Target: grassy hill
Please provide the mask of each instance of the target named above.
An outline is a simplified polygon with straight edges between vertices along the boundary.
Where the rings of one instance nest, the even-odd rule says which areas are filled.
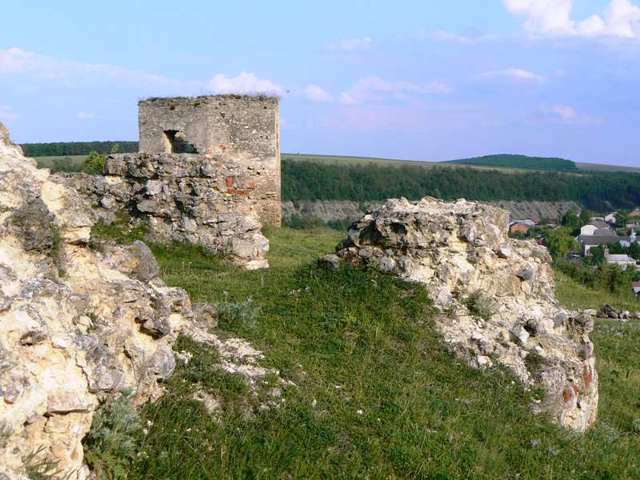
[[[444,163],[464,164],[466,165],[487,166],[505,168],[512,168],[538,170],[569,172],[575,172],[579,169],[573,161],[558,158],[540,157],[532,157],[523,155],[503,154],[497,155],[492,155],[462,159],[449,161]]]
[[[279,408],[260,409],[246,400],[245,386],[209,367],[216,353],[182,338],[175,349],[192,354],[190,362],[180,363],[161,400],[143,407],[141,422],[149,432],[132,434],[131,457],[116,457],[108,450],[89,450],[86,458],[112,469],[114,461],[128,479],[238,479],[404,478],[411,479],[640,479],[640,411],[640,350],[637,344],[640,323],[599,322],[593,336],[597,349],[601,402],[598,424],[582,437],[562,430],[527,409],[534,393],[525,391],[510,374],[499,368],[473,370],[460,363],[442,345],[433,324],[430,303],[423,288],[376,272],[346,268],[337,272],[320,269],[314,264],[318,255],[331,251],[342,235],[328,230],[294,231],[283,229],[269,232],[271,269],[264,271],[240,271],[194,247],[178,244],[153,246],[167,283],[187,289],[194,300],[247,306],[249,297],[258,322],[221,322],[222,329],[247,338],[265,353],[264,365],[275,368],[292,384],[283,391],[284,402]],[[212,417],[193,397],[195,389],[203,389],[220,401],[221,410]],[[570,288],[564,288],[562,301],[573,301]]]

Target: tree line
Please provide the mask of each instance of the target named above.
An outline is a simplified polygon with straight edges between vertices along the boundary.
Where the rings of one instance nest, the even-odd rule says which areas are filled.
[[[31,157],[56,156],[71,156],[88,155],[92,152],[103,154],[108,154],[116,151],[122,153],[133,153],[138,151],[138,142],[134,141],[93,141],[91,142],[64,142],[42,143],[27,143],[21,145],[26,156]]]
[[[557,201],[577,201],[590,210],[599,212],[622,208],[632,208],[640,204],[640,174],[625,172],[562,173],[558,172],[509,172],[459,167],[386,166],[347,164],[330,164],[315,162],[295,161],[284,159],[282,163],[283,184],[283,199],[288,200],[349,200],[356,201],[379,200],[403,196],[414,201],[428,195],[448,200],[460,198],[483,201],[505,200],[524,201],[536,200]]]

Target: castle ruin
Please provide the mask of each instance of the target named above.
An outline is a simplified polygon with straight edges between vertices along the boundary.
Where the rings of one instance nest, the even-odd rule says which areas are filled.
[[[230,190],[230,194],[243,195],[255,200],[260,220],[265,225],[281,226],[281,194],[279,112],[279,102],[278,97],[227,95],[216,96],[153,98],[139,102],[139,153],[157,154],[161,153],[194,154],[218,158],[222,163],[246,166],[248,175],[252,177],[251,181],[245,183],[241,189]],[[231,178],[225,180],[232,189],[236,180]]]
[[[150,238],[162,241],[183,241],[201,245],[226,255],[236,263],[250,269],[267,267],[268,240],[260,232],[262,225],[281,226],[281,189],[278,98],[263,96],[219,95],[195,97],[153,98],[139,102],[140,145],[138,154],[115,154],[107,157],[102,176],[74,175],[65,177],[64,181],[87,198],[94,208],[95,215],[105,223],[113,222],[121,211],[128,212],[132,222],[146,226]]]

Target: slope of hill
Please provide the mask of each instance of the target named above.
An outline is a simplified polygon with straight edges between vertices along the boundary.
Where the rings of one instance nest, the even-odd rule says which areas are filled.
[[[330,250],[343,235],[326,230],[294,231],[283,229],[271,232],[270,270],[246,272],[229,267],[193,246],[154,246],[167,282],[186,288],[195,300],[222,304],[225,308],[218,327],[249,339],[266,354],[265,362],[293,384],[283,391],[283,402],[275,408],[256,410],[246,393],[246,387],[214,369],[215,352],[183,340],[176,345],[183,358],[163,398],[143,409],[139,423],[147,433],[134,433],[128,445],[133,454],[121,466],[130,479],[155,478],[306,478],[543,479],[631,479],[640,476],[637,392],[640,387],[637,371],[640,361],[634,338],[639,334],[638,322],[598,322],[594,336],[598,353],[602,409],[596,426],[584,436],[569,435],[542,417],[531,415],[527,406],[535,392],[525,390],[502,369],[470,370],[442,346],[423,289],[371,270],[345,269],[335,272],[316,268],[314,259]],[[113,450],[89,450],[89,458],[107,465],[121,446],[112,445]],[[214,398],[206,408],[197,398]]]
[[[505,154],[497,154],[449,161],[444,163],[450,163],[470,165],[488,166],[506,168],[513,168],[539,170],[553,171],[574,172],[578,170],[576,164],[572,161],[560,158],[544,157],[532,157],[523,155]]]

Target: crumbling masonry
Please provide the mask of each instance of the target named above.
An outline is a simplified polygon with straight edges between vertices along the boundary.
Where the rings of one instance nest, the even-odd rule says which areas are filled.
[[[111,155],[107,158],[103,176],[75,175],[64,179],[91,201],[98,217],[107,222],[113,221],[119,211],[129,212],[133,222],[146,224],[150,237],[160,240],[176,240],[200,244],[227,255],[238,264],[250,269],[267,267],[268,240],[260,232],[262,224],[279,226],[281,222],[281,191],[278,99],[274,97],[222,95],[197,97],[155,98],[140,101],[139,108],[140,149],[138,154]]]

